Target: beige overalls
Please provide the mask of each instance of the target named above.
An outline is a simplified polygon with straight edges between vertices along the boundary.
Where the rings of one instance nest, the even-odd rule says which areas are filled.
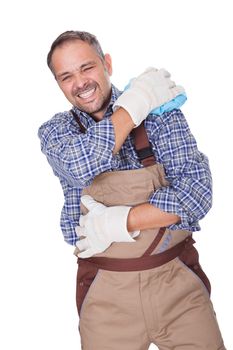
[[[80,316],[80,330],[82,349],[87,350],[147,350],[152,342],[161,350],[195,350],[199,349],[220,350],[225,349],[216,319],[212,304],[209,297],[210,289],[209,281],[199,265],[197,250],[192,246],[194,242],[189,231],[174,231],[163,229],[142,230],[135,243],[113,243],[105,252],[88,259],[78,259],[79,265],[77,279],[77,304]],[[160,187],[168,186],[162,165],[156,164],[151,166],[135,170],[104,173],[96,177],[92,185],[85,189],[84,193],[89,194],[96,200],[107,206],[122,205],[134,206],[146,202],[153,192]]]

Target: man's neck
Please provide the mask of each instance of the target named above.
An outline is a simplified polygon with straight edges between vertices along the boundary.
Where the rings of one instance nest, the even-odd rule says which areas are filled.
[[[89,115],[97,122],[101,121],[102,119],[103,121],[104,116],[107,111],[108,108],[111,101],[112,95],[112,89],[109,94],[109,96],[106,100],[104,104],[101,109],[101,110],[98,111],[92,114]]]

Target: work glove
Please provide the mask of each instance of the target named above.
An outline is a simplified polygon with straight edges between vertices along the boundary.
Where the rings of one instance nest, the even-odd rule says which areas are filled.
[[[129,86],[118,98],[115,102],[113,106],[114,111],[121,107],[125,109],[130,115],[136,127],[143,121],[152,110],[161,106],[167,102],[173,99],[177,96],[184,93],[184,88],[180,86],[176,86],[174,82],[170,80],[170,73],[163,69],[148,68],[147,70],[136,78],[132,79]]]
[[[81,258],[87,258],[104,251],[114,242],[136,242],[133,238],[139,235],[140,231],[136,231],[131,234],[127,231],[127,218],[131,207],[127,206],[118,206],[108,207],[96,201],[89,195],[81,196],[81,200],[84,206],[89,210],[88,214],[80,216],[79,226],[76,227],[76,232],[79,236],[83,236],[84,238],[77,241],[76,246],[82,252],[77,255]]]

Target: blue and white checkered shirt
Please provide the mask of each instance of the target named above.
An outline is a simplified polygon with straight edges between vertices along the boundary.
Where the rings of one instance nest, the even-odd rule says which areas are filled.
[[[70,112],[58,113],[50,120],[42,125],[39,130],[42,151],[46,156],[55,174],[59,179],[63,189],[65,200],[61,215],[61,228],[66,242],[73,245],[78,239],[75,232],[75,227],[79,224],[80,208],[80,198],[82,189],[90,184],[96,175],[108,171],[137,169],[142,167],[137,157],[130,134],[127,138],[118,154],[112,155],[115,141],[114,130],[110,117],[112,113],[112,106],[120,92],[112,85],[112,95],[110,103],[102,121],[96,122],[87,114],[73,107],[75,111],[79,116],[81,122],[87,130],[86,134],[81,133],[79,126]],[[197,149],[196,141],[191,133],[185,117],[180,110],[176,109],[161,116],[150,114],[145,121],[145,125],[157,162],[163,164],[170,186],[157,189],[149,200],[150,203],[164,211],[174,213],[181,217],[181,223],[169,226],[171,230],[182,229],[193,231],[200,230],[198,221],[205,216],[211,207],[212,201],[212,181],[207,157]]]

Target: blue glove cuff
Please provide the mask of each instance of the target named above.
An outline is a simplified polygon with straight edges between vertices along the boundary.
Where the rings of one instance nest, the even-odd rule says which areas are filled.
[[[154,109],[150,112],[150,113],[158,115],[162,115],[163,113],[171,111],[174,109],[178,109],[184,104],[187,99],[187,97],[185,93],[184,93],[177,96],[173,99],[167,102],[161,106]]]

